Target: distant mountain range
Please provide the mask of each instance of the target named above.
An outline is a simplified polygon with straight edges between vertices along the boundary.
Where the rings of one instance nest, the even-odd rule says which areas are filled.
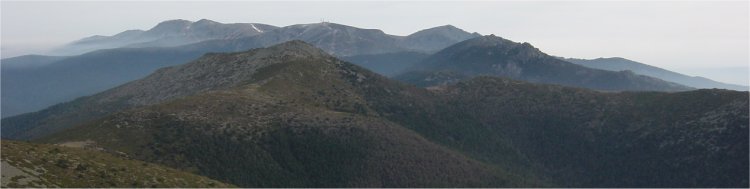
[[[567,62],[548,55],[527,43],[518,43],[492,35],[471,39],[455,44],[436,53],[411,67],[407,72],[395,77],[403,81],[425,87],[429,86],[449,84],[479,76],[497,76],[533,82],[555,84],[610,91],[681,91],[690,90],[691,88],[657,79],[628,72],[615,72],[588,68]]]
[[[748,92],[712,89],[705,89],[682,92],[602,92],[580,88],[534,83],[480,74],[474,77],[428,88],[423,88],[393,80],[337,58],[306,42],[295,40],[264,48],[232,53],[209,53],[185,64],[163,68],[145,77],[99,93],[32,113],[2,119],[2,138],[57,144],[83,143],[85,147],[121,154],[134,159],[192,172],[212,179],[242,187],[748,187],[748,168]],[[453,57],[476,57],[489,51],[468,44],[493,44],[490,53],[505,53],[503,62],[534,60],[526,64],[557,64],[561,68],[572,67],[586,74],[594,71],[537,53],[530,45],[512,43],[490,36],[448,48],[435,55]],[[437,62],[424,62],[440,66],[450,66]],[[523,73],[529,67],[517,65]],[[467,47],[459,52],[451,48]],[[618,73],[598,70],[604,74]]]
[[[108,49],[126,47],[134,48],[141,47],[166,47],[183,45],[207,40],[237,38],[252,36],[279,28],[278,27],[264,24],[250,23],[225,24],[205,19],[194,22],[183,20],[171,20],[162,22],[150,29],[145,31],[141,30],[130,30],[119,33],[113,36],[93,36],[78,40],[58,48],[49,53],[55,55],[77,55],[101,49]]]
[[[407,36],[398,36],[387,34],[380,30],[374,29],[365,29],[333,23],[324,22],[311,24],[300,24],[283,27],[255,36],[236,39],[210,40],[186,46],[182,48],[215,52],[231,52],[273,45],[292,40],[302,40],[318,47],[335,56],[350,56],[389,53],[408,51],[431,53],[461,41],[479,36],[477,33],[469,33],[449,25],[423,30]]]
[[[748,91],[750,87],[746,86],[718,82],[706,78],[694,76],[689,76],[638,62],[626,59],[624,58],[615,57],[611,58],[600,58],[588,60],[587,59],[561,58],[563,60],[584,66],[597,69],[615,71],[622,71],[629,70],[637,74],[642,75],[649,76],[695,88],[713,88],[728,89],[742,91]]]
[[[339,56],[355,56],[359,55],[408,51],[427,53],[477,35],[469,33],[451,26],[443,26],[421,31],[409,36],[399,36],[389,35],[374,29],[363,29],[332,23],[302,24],[279,28],[261,24],[223,24],[207,20],[192,22],[181,20],[164,21],[150,30],[141,32],[130,37],[122,37],[118,35],[111,37],[97,37],[82,40],[73,44],[84,44],[89,49],[127,46],[127,48],[103,49],[80,55],[64,57],[49,57],[34,55],[2,59],[2,100],[2,117],[6,117],[39,110],[58,103],[69,101],[82,96],[90,95],[145,76],[160,68],[184,63],[209,52],[232,52],[268,46],[291,40],[301,40],[314,44],[332,54]],[[196,42],[201,42],[175,47],[163,47],[183,43]],[[46,65],[44,66],[19,66],[17,65]],[[434,42],[428,39],[444,40]],[[146,38],[151,41],[143,42]]]
[[[300,24],[282,27],[254,23],[248,24],[224,24],[204,19],[194,22],[183,20],[171,20],[160,23],[152,29],[128,31],[109,37],[100,36],[83,39],[62,48],[80,52],[93,51],[81,55],[65,56],[48,56],[32,55],[3,59],[1,64],[2,90],[2,118],[40,110],[53,105],[96,93],[148,75],[160,68],[181,64],[210,52],[233,52],[270,46],[292,40],[302,40],[322,49],[328,53],[386,76],[398,76],[407,72],[417,64],[438,51],[462,41],[481,36],[477,33],[470,33],[449,25],[422,30],[407,36],[390,35],[376,29],[365,29],[332,23]],[[550,81],[564,78],[560,75],[544,76],[545,70],[565,75],[565,71],[555,71],[553,63],[536,69],[535,73],[517,77],[512,76],[512,66],[506,71],[511,75],[495,74],[501,76],[536,82],[551,83],[605,90],[649,90],[664,91],[687,90],[683,83],[656,75],[641,74],[652,77],[640,76],[638,72],[621,71],[614,73],[564,66],[575,71],[585,71],[584,76],[567,75],[564,81]],[[416,74],[399,78],[423,86],[426,79],[433,83],[445,83],[457,81],[478,75],[473,73],[449,72],[442,71]],[[453,60],[470,61],[478,60],[464,57]],[[517,62],[505,66],[526,65],[525,62]],[[497,55],[481,55],[487,58],[501,58]],[[448,61],[431,58],[430,62]],[[653,78],[663,79],[677,84],[665,82]],[[702,88],[697,85],[686,85],[690,87]],[[467,65],[456,61],[455,65]],[[499,71],[506,68],[490,68]],[[727,85],[725,88],[738,89]],[[543,53],[535,49],[533,53]],[[524,68],[527,72],[532,68]]]

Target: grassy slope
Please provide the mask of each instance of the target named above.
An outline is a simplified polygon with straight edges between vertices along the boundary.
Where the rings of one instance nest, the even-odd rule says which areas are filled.
[[[225,184],[214,180],[154,164],[125,158],[97,151],[43,144],[39,144],[2,140],[2,160],[13,166],[29,172],[30,176],[35,176],[37,181],[28,183],[16,182],[3,183],[3,187],[41,187],[46,186],[69,187],[232,187],[232,185]],[[16,181],[24,179],[16,178]]]

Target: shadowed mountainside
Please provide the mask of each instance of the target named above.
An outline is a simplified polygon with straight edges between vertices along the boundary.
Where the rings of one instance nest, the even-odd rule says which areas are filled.
[[[588,68],[560,60],[544,53],[527,43],[517,43],[491,35],[467,40],[448,47],[416,64],[404,73],[394,78],[420,86],[429,86],[453,83],[457,81],[484,75],[505,77],[538,83],[558,84],[599,90],[614,91],[681,91],[690,90],[691,88],[650,77],[638,75],[628,71],[614,72]]]
[[[236,53],[211,53],[187,64],[162,69],[147,77],[98,94],[38,112],[2,119],[3,138],[28,138],[51,143],[91,141],[91,146],[124,153],[134,158],[200,174],[214,179],[244,187],[524,187],[547,186],[586,187],[748,187],[748,145],[748,93],[723,90],[699,90],[673,93],[647,92],[604,93],[591,90],[533,83],[493,77],[478,77],[453,84],[425,89],[391,80],[349,63],[341,61],[304,42],[294,41],[270,47]]]

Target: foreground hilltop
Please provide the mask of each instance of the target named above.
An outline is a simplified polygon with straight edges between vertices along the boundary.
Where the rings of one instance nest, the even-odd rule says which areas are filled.
[[[85,188],[92,187],[134,187],[138,188],[149,187],[233,187],[233,186],[200,176],[151,163],[128,159],[123,157],[93,150],[88,150],[72,147],[2,140],[2,187],[20,188],[27,187],[81,187]]]
[[[531,187],[554,186],[577,187],[747,187],[748,93],[723,90],[700,90],[674,93],[648,92],[605,93],[584,89],[526,82],[504,78],[480,76],[455,83],[426,89],[392,80],[336,58],[303,41],[292,41],[269,47],[234,53],[212,53],[183,65],[164,68],[146,77],[98,94],[55,106],[39,112],[3,119],[3,138],[17,138],[49,143],[90,141],[88,147],[122,152],[132,158],[193,172],[224,182],[243,187]]]

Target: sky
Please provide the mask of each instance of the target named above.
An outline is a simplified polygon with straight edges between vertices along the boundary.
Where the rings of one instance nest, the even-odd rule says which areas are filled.
[[[658,2],[644,1],[466,1],[415,2],[395,1],[382,2],[346,1],[324,2],[314,1],[292,2],[288,1],[262,2],[257,1],[203,2],[199,1],[163,2],[138,1],[122,2],[106,1],[58,2],[0,1],[0,55],[4,58],[28,54],[42,54],[47,50],[78,39],[94,35],[112,35],[130,29],[148,29],[165,20],[175,19],[198,20],[203,18],[225,23],[261,23],[279,26],[327,21],[363,28],[380,29],[389,34],[406,35],[427,28],[449,24],[471,32],[478,32],[485,35],[493,34],[518,42],[528,42],[550,55],[578,58],[622,57],[690,75],[704,76],[719,81],[748,85],[748,65],[750,53],[750,3],[746,1],[662,1]]]

